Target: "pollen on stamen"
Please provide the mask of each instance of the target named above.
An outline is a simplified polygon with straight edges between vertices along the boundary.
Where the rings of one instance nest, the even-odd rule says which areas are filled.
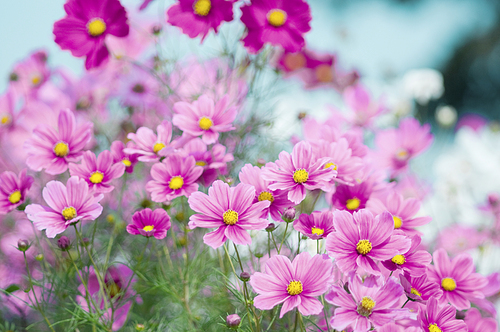
[[[442,332],[442,330],[436,325],[438,324],[430,324],[428,328],[429,330],[429,332]]]
[[[124,158],[122,161],[122,162],[126,167],[130,167],[132,165],[131,161],[127,158]]]
[[[153,147],[153,151],[154,153],[158,153],[160,151],[164,148],[165,148],[165,144],[161,142],[156,142],[158,143],[155,143]]]
[[[271,203],[274,202],[274,197],[272,193],[265,191],[264,191],[260,193],[258,197],[258,201],[262,201],[267,200],[271,202]]]
[[[291,281],[287,287],[287,291],[289,295],[293,296],[302,293],[303,289],[302,283],[299,281]]]
[[[94,171],[89,178],[90,182],[94,184],[98,184],[102,182],[104,177],[103,173],[102,173],[99,171]]]
[[[32,85],[35,87],[39,85],[42,81],[42,77],[38,74],[36,74],[32,76],[31,81]]]
[[[346,202],[346,208],[349,210],[355,210],[359,208],[361,202],[360,201],[358,198],[354,197],[355,198],[349,199]]]
[[[202,117],[199,121],[199,127],[203,130],[209,130],[211,128],[213,124],[212,120],[207,117]]]
[[[395,156],[397,160],[404,161],[408,159],[409,157],[409,152],[405,149],[401,148],[396,152]]]
[[[205,166],[208,164],[204,161],[200,160],[201,161],[196,161],[195,165],[196,164],[198,166]]]
[[[453,291],[455,290],[457,286],[455,280],[451,278],[443,278],[441,282],[441,285],[444,290],[449,291]]]
[[[398,265],[401,265],[405,263],[406,261],[405,257],[403,256],[405,255],[397,255],[395,256],[390,260],[394,263]]]
[[[320,236],[324,234],[324,230],[320,228],[314,227],[311,228],[311,233],[316,235],[320,235]]]
[[[293,177],[294,181],[297,183],[303,183],[307,181],[309,176],[308,172],[306,170],[302,169],[298,169],[294,172]]]
[[[172,177],[169,183],[169,188],[173,190],[181,189],[184,184],[183,177],[179,176],[175,176],[173,177]]]
[[[356,249],[359,254],[365,255],[369,253],[372,249],[372,245],[370,242],[370,241],[363,239],[364,240],[360,240],[357,244]]]
[[[283,25],[286,22],[287,16],[285,12],[279,9],[274,9],[268,12],[268,20],[269,24],[275,27],[279,27]]]
[[[149,232],[153,230],[154,228],[154,226],[150,225],[146,225],[148,226],[144,226],[143,229],[144,231]]]
[[[420,296],[422,295],[419,291],[412,287],[411,290],[411,294],[418,295],[416,296]]]
[[[195,13],[200,16],[206,16],[210,13],[211,7],[211,1],[209,0],[199,0],[194,3],[193,8]]]
[[[393,216],[394,226],[395,229],[398,229],[402,227],[402,219],[396,216]]]
[[[94,18],[89,21],[87,25],[87,28],[89,35],[93,37],[97,37],[103,34],[106,30],[106,25],[104,21],[100,18]]]
[[[330,162],[326,164],[325,164],[324,168],[326,169],[332,167],[333,170],[337,170],[337,165],[335,163],[331,162]]]
[[[369,297],[365,296],[366,297],[363,297],[361,302],[360,302],[358,306],[357,311],[360,315],[367,317],[372,313],[372,311],[376,304],[374,300]]]
[[[15,204],[19,202],[21,200],[22,196],[20,191],[18,190],[16,190],[9,195],[8,199],[11,204]]]
[[[238,213],[235,211],[231,209],[229,209],[223,213],[223,220],[226,225],[233,225],[237,223],[238,221]]]
[[[65,157],[69,152],[69,147],[67,144],[63,142],[60,142],[55,145],[53,150],[57,157]]]
[[[67,220],[71,220],[75,218],[77,214],[76,209],[73,207],[67,207],[61,212],[66,221]]]
[[[9,115],[5,115],[0,118],[0,123],[3,125],[8,125],[11,121],[11,119]]]

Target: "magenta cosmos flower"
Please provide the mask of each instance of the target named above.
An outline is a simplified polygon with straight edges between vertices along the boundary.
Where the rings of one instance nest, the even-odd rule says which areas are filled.
[[[121,5],[119,0],[69,0],[64,6],[67,16],[59,21],[55,22],[53,32],[55,36],[55,42],[64,50],[70,50],[73,56],[78,57],[86,56],[85,66],[87,70],[101,65],[109,56],[109,52],[105,44],[105,37],[109,34],[118,37],[126,37],[129,33],[129,26],[127,23],[127,14],[124,7]]]
[[[162,239],[166,237],[167,231],[171,226],[170,217],[165,210],[161,209],[157,209],[153,211],[148,208],[143,210],[135,212],[132,218],[133,222],[126,227],[128,233],[135,235],[142,235],[146,237],[150,237],[153,236],[157,239]]]
[[[328,302],[333,304],[338,307],[335,311],[330,323],[333,328],[340,331],[345,329],[350,326],[354,332],[366,332],[373,327],[378,328],[397,319],[407,318],[413,315],[406,309],[400,309],[400,299],[403,294],[403,288],[396,282],[394,278],[390,278],[382,285],[380,285],[380,279],[375,281],[367,280],[363,283],[360,276],[353,274],[348,283],[349,292],[343,287],[337,285],[333,285],[331,291],[327,294],[325,298]]]
[[[178,102],[174,104],[173,108],[176,113],[172,120],[173,124],[186,133],[195,136],[202,136],[203,143],[210,144],[215,143],[218,139],[220,132],[226,132],[234,129],[231,123],[233,122],[236,116],[237,112],[235,107],[228,107],[228,95],[225,96],[216,103],[212,99],[206,95],[202,95],[195,101],[191,104],[186,102]]]
[[[257,53],[263,46],[267,42],[273,45],[281,45],[286,51],[293,52],[298,51],[304,47],[305,43],[303,35],[311,29],[309,23],[311,20],[311,14],[309,5],[304,0],[252,0],[251,3],[246,5],[241,8],[242,13],[241,20],[244,23],[248,30],[246,37],[242,40],[246,48],[252,53]]]
[[[49,181],[41,193],[48,207],[37,204],[31,204],[26,207],[25,211],[28,217],[33,223],[38,230],[46,230],[47,237],[52,238],[61,233],[69,226],[74,224],[82,220],[95,220],[102,212],[102,207],[98,202],[103,198],[102,194],[95,196],[93,192],[89,190],[89,187],[86,181],[73,175],[67,182],[66,186],[58,181]]]
[[[233,20],[233,4],[236,0],[180,0],[178,3],[169,8],[167,12],[167,22],[182,29],[183,33],[188,35],[190,38],[194,38],[199,35],[202,35],[202,42],[212,28],[217,34],[217,29],[223,21],[229,22]]]
[[[294,206],[292,202],[288,200],[286,191],[280,190],[273,190],[269,189],[270,181],[267,181],[262,178],[262,169],[256,166],[252,166],[251,164],[246,164],[241,170],[239,174],[239,178],[241,182],[254,186],[256,195],[253,203],[260,201],[267,200],[271,203],[268,208],[264,209],[261,218],[267,218],[270,213],[272,218],[274,221],[282,221],[281,216],[287,208]],[[272,167],[273,164],[268,163],[265,167]]]
[[[390,259],[397,255],[407,252],[412,242],[402,234],[394,232],[392,217],[387,211],[375,217],[367,210],[360,210],[352,215],[345,211],[336,211],[334,215],[334,223],[335,231],[328,236],[326,242],[326,248],[328,252],[336,261],[338,267],[344,273],[355,270],[358,267],[369,273],[378,275],[382,273],[376,262]]]
[[[49,174],[61,174],[67,170],[69,162],[76,162],[81,159],[83,149],[90,140],[92,136],[93,123],[87,122],[79,126],[76,125],[76,121],[73,113],[68,109],[60,111],[58,118],[58,131],[46,125],[38,125],[33,131],[33,136],[25,142],[25,148],[28,149],[28,156],[26,163],[30,168],[36,171],[40,171],[45,168],[45,171]]]
[[[419,302],[426,302],[430,297],[434,297],[438,298],[442,296],[442,291],[439,286],[435,283],[429,280],[426,274],[416,277],[412,276],[410,273],[406,272],[400,275],[400,282],[403,287],[407,297]]]
[[[122,176],[125,170],[125,166],[122,162],[114,163],[113,158],[110,151],[106,150],[101,152],[97,158],[94,153],[90,151],[86,151],[83,156],[83,160],[81,164],[70,164],[69,167],[71,176],[77,176],[83,179],[88,183],[89,187],[97,193],[110,193],[115,187],[110,185],[111,181]]]
[[[438,249],[433,254],[433,259],[434,265],[428,267],[428,276],[434,282],[440,285],[444,295],[440,299],[441,302],[448,302],[459,310],[466,310],[470,308],[470,300],[479,299],[483,299],[484,295],[480,290],[487,285],[488,281],[484,276],[474,272],[475,268],[472,257],[468,254],[460,254],[451,260],[444,249]]]
[[[379,214],[386,210],[393,215],[394,224],[394,228],[404,231],[409,237],[420,233],[413,228],[424,225],[430,222],[432,218],[427,216],[421,217],[414,217],[420,209],[421,204],[419,200],[414,198],[410,198],[404,199],[403,195],[399,194],[395,191],[393,191],[387,196],[385,200],[381,200],[376,198],[371,198],[367,203],[367,209],[368,209],[375,214]]]
[[[357,183],[354,185],[350,185],[340,184],[337,188],[331,199],[333,207],[339,210],[344,210],[353,213],[362,209],[366,209],[366,205],[370,198],[372,194],[374,185],[371,180],[366,180],[361,183]]]
[[[122,162],[125,166],[125,171],[128,173],[133,173],[134,167],[136,163],[137,165],[138,159],[138,154],[127,154],[123,151],[126,148],[124,143],[120,141],[114,141],[111,145],[110,149],[114,164],[115,163]],[[132,148],[133,144],[130,140],[127,144],[127,147]]]
[[[317,240],[325,238],[334,230],[333,220],[333,216],[332,212],[328,211],[321,212],[317,211],[313,211],[311,215],[301,214],[293,223],[294,228],[301,233],[306,236],[314,240]]]
[[[230,188],[229,185],[217,179],[208,190],[208,195],[201,192],[195,192],[190,196],[188,201],[190,208],[200,214],[195,214],[190,217],[189,225],[191,229],[198,227],[205,228],[218,228],[214,231],[209,233],[204,236],[204,243],[215,249],[221,246],[228,238],[236,244],[244,245],[251,244],[251,238],[246,230],[260,230],[265,228],[269,223],[267,219],[261,219],[262,211],[270,205],[269,200],[253,203],[255,196],[255,187],[242,183]]]
[[[27,192],[31,187],[34,181],[33,177],[26,175],[28,169],[23,169],[18,176],[14,173],[10,171],[6,171],[0,174],[0,215],[6,214],[14,209],[25,201]]]
[[[306,197],[306,190],[324,189],[332,178],[336,176],[337,172],[331,167],[324,167],[327,162],[326,158],[317,159],[313,157],[312,148],[308,142],[302,141],[295,145],[291,155],[287,152],[283,151],[279,154],[279,158],[274,165],[268,166],[262,171],[262,179],[273,182],[269,185],[269,189],[274,190],[278,189],[288,191],[288,199],[298,205]]]
[[[447,304],[440,306],[437,299],[432,296],[427,303],[426,310],[419,311],[419,319],[421,327],[424,332],[464,332],[468,331],[466,323],[462,320],[456,319],[456,310],[454,307]]]
[[[139,154],[138,160],[144,162],[155,162],[159,161],[161,157],[165,156],[174,151],[173,143],[171,143],[172,135],[172,125],[169,121],[164,121],[159,125],[157,127],[157,136],[150,128],[144,127],[140,127],[136,133],[130,133],[126,136],[136,144],[134,146],[125,148],[123,151],[127,154]]]
[[[162,163],[156,163],[151,169],[151,175],[153,179],[146,184],[146,190],[151,193],[152,200],[156,202],[163,202],[172,200],[177,197],[184,196],[188,197],[194,192],[198,190],[197,180],[203,172],[203,168],[195,165],[195,160],[191,155],[185,158],[177,154],[166,156]]]
[[[481,314],[479,310],[475,308],[471,308],[466,312],[465,321],[469,332],[498,332],[497,326],[498,324],[494,318],[482,318]]]
[[[294,308],[298,307],[299,312],[303,315],[318,315],[324,307],[316,297],[322,295],[326,290],[325,284],[331,279],[333,269],[333,265],[327,255],[316,255],[312,257],[306,251],[296,256],[292,263],[286,256],[278,255],[271,257],[266,263],[264,273],[257,272],[251,276],[250,283],[253,288],[259,295],[254,298],[254,304],[256,308],[263,310],[269,310],[281,303],[283,303],[280,314],[280,319],[286,313]]]
[[[427,267],[431,262],[432,258],[431,254],[424,250],[418,250],[421,242],[421,238],[417,235],[416,235],[411,238],[411,245],[410,249],[406,252],[395,256],[390,259],[392,260],[382,261],[383,265],[389,270],[392,271],[401,270],[409,273],[413,276],[417,277],[422,275],[426,273]]]

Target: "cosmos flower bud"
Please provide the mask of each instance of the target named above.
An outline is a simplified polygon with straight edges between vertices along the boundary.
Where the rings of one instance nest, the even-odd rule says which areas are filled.
[[[293,207],[291,207],[284,211],[283,216],[282,214],[282,219],[286,222],[291,222],[295,220],[296,212],[295,208]]]
[[[19,239],[18,242],[18,247],[17,249],[23,252],[27,251],[29,249],[30,245],[28,241],[23,239]]]
[[[58,239],[57,243],[59,248],[64,251],[68,250],[70,247],[70,239],[66,236],[62,236],[62,237]]]
[[[269,225],[264,229],[268,232],[273,232],[276,228],[274,223],[269,223]]]
[[[227,327],[233,329],[238,329],[239,326],[241,322],[241,318],[240,317],[238,314],[232,314],[227,316],[226,321]]]
[[[250,278],[250,274],[247,272],[242,272],[240,275],[240,279],[245,282],[249,280]]]

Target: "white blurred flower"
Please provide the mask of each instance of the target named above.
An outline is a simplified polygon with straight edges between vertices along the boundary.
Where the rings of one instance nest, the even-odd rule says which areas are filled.
[[[440,106],[436,109],[435,118],[438,124],[443,127],[445,128],[449,128],[455,124],[457,120],[457,112],[455,108],[451,106],[447,105],[443,106]]]
[[[443,77],[441,73],[433,69],[418,69],[414,70],[411,70],[406,73],[403,78],[403,88],[406,94],[415,99],[420,105],[425,105],[432,99],[436,99],[442,96],[444,92]]]

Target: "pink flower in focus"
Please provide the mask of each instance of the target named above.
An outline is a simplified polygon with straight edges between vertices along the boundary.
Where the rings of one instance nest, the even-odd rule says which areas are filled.
[[[177,114],[174,115],[172,120],[173,124],[183,131],[193,136],[202,136],[203,143],[208,144],[215,143],[218,139],[220,132],[226,132],[235,129],[231,124],[235,119],[237,112],[235,107],[228,107],[228,96],[224,97],[216,103],[208,96],[202,95],[197,100],[192,103],[182,102],[178,102],[174,104],[174,110]]]
[[[270,203],[269,207],[263,210],[261,218],[267,218],[270,213],[272,218],[274,221],[282,221],[281,216],[287,208],[294,206],[294,204],[288,200],[286,191],[280,190],[273,190],[269,189],[269,186],[272,182],[263,179],[262,174],[263,169],[256,166],[252,166],[251,164],[247,164],[240,169],[239,178],[241,182],[254,186],[256,195],[254,201],[254,203],[265,200],[268,200]],[[272,167],[269,162],[265,167]]]
[[[439,331],[446,332],[466,332],[467,328],[466,323],[462,320],[456,319],[456,309],[452,306],[446,304],[441,306],[435,297],[431,297],[427,303],[427,309],[419,312],[419,319],[421,327],[424,332],[435,332]]]
[[[165,156],[174,151],[173,143],[171,143],[172,135],[172,125],[169,121],[164,121],[159,125],[157,127],[157,136],[150,128],[144,127],[140,127],[136,133],[130,133],[126,136],[135,143],[133,146],[125,148],[123,151],[127,154],[139,154],[138,160],[144,162],[155,162],[159,161],[161,157]]]
[[[93,123],[87,122],[77,127],[74,115],[69,109],[60,111],[58,118],[58,130],[56,131],[52,128],[43,124],[37,126],[33,131],[32,137],[25,143],[25,147],[28,151],[28,156],[26,163],[30,168],[36,171],[40,171],[45,168],[48,174],[61,174],[67,170],[69,162],[76,162],[80,160],[83,153],[82,150],[92,137],[92,133]]]
[[[233,4],[236,0],[179,0],[179,3],[175,4],[168,9],[167,14],[167,22],[182,29],[183,33],[192,38],[202,35],[202,42],[212,28],[216,34],[218,28],[223,21],[229,22],[233,20]]]
[[[323,304],[316,298],[326,291],[325,283],[329,281],[332,275],[333,265],[329,258],[325,255],[314,255],[312,258],[309,253],[304,252],[297,255],[292,262],[285,256],[281,255],[277,255],[268,260],[266,264],[264,273],[257,272],[252,275],[250,279],[250,284],[255,291],[259,295],[254,298],[254,304],[256,308],[263,310],[270,310],[279,304],[283,303],[280,313],[280,319],[286,313],[297,307],[300,313],[305,316],[316,315],[320,313],[323,308]]]
[[[124,7],[121,5],[119,0],[103,0],[99,1],[79,0],[70,0],[63,6],[67,16],[59,21],[55,22],[53,32],[55,36],[55,42],[64,50],[70,50],[73,56],[78,57],[86,56],[85,66],[87,70],[101,65],[109,57],[109,52],[105,44],[105,38],[108,34],[123,38],[129,34],[129,26],[127,22],[127,14]]]
[[[293,222],[294,229],[313,240],[317,240],[325,238],[332,232],[335,230],[333,223],[333,216],[332,212],[328,211],[321,212],[317,211],[313,211],[310,215],[305,214],[301,214],[298,219]]]
[[[46,230],[46,237],[52,238],[63,232],[71,225],[84,220],[95,220],[102,212],[102,207],[98,202],[103,198],[102,194],[95,196],[93,192],[89,190],[89,187],[86,181],[73,175],[67,182],[66,186],[58,181],[49,181],[41,193],[48,207],[37,204],[31,204],[26,207],[25,212],[35,227],[39,230]]]
[[[375,217],[367,210],[361,210],[352,214],[345,211],[335,211],[334,216],[334,225],[335,231],[328,236],[326,242],[326,248],[330,256],[334,258],[340,270],[344,273],[360,268],[369,273],[380,275],[381,271],[377,263],[394,257],[408,251],[411,245],[411,241],[401,234],[394,231],[392,217],[387,211]]]
[[[110,151],[106,150],[101,152],[97,158],[94,153],[90,151],[86,151],[83,156],[82,164],[70,164],[69,167],[71,176],[77,176],[85,180],[88,184],[90,189],[92,189],[97,193],[110,193],[115,187],[110,185],[111,181],[122,176],[125,170],[125,166],[122,162],[114,163],[113,158]]]
[[[264,180],[274,182],[267,187],[272,190],[278,189],[288,191],[288,199],[297,205],[306,197],[306,189],[310,190],[326,188],[328,183],[338,173],[332,167],[326,168],[323,166],[327,163],[327,158],[316,159],[313,155],[311,145],[307,142],[302,141],[295,145],[291,155],[287,152],[283,151],[279,154],[279,158],[272,167],[266,167],[262,172],[262,177]]]
[[[397,255],[388,260],[381,262],[388,270],[393,271],[401,270],[410,274],[415,277],[420,276],[426,273],[427,266],[431,263],[432,259],[431,254],[424,250],[418,250],[421,242],[421,238],[417,234],[411,238],[411,246],[407,252]]]
[[[353,213],[362,209],[365,209],[366,205],[370,198],[372,194],[374,185],[369,179],[361,183],[357,183],[354,185],[346,185],[342,184],[338,185],[335,192],[332,196],[331,201],[334,208],[340,210],[344,210],[350,213]]]
[[[400,274],[400,282],[403,287],[407,297],[411,298],[413,300],[425,303],[430,297],[434,297],[438,298],[441,297],[443,292],[439,286],[428,278],[426,274],[416,277],[412,276],[410,273],[406,272],[404,274]]]
[[[147,207],[146,209],[139,211],[135,212],[132,217],[133,222],[126,227],[128,233],[135,235],[142,235],[146,237],[150,237],[153,236],[157,239],[162,239],[166,237],[167,233],[171,226],[170,217],[165,210],[161,209],[156,209],[153,211]]]
[[[192,230],[197,227],[206,228],[217,228],[216,230],[207,234],[203,237],[204,243],[215,249],[223,245],[228,238],[236,244],[244,245],[252,243],[251,238],[246,230],[262,230],[269,224],[268,220],[260,218],[262,211],[270,205],[269,200],[253,203],[255,196],[255,187],[242,183],[230,188],[227,184],[217,179],[209,189],[207,195],[201,192],[195,192],[189,197],[188,201],[190,208],[200,214],[195,214],[190,217],[189,225]]]
[[[110,149],[114,164],[115,163],[122,162],[125,166],[125,171],[128,173],[133,173],[134,167],[138,160],[138,154],[127,154],[124,152],[125,146],[123,142],[119,141],[114,141],[111,145]],[[132,148],[133,144],[130,140],[127,144],[127,147]]]
[[[246,5],[241,8],[242,13],[241,20],[248,29],[247,35],[243,39],[244,46],[252,53],[256,53],[268,42],[274,45],[281,45],[286,51],[295,52],[304,47],[305,43],[303,35],[311,29],[309,23],[312,19],[309,5],[304,0],[252,0],[251,3]]]
[[[0,174],[0,215],[6,214],[14,209],[20,205],[25,201],[27,192],[31,187],[34,181],[33,177],[26,175],[28,169],[23,169],[18,176],[14,173],[10,171],[6,171]]]
[[[184,196],[188,197],[194,192],[198,190],[197,180],[204,170],[195,164],[195,159],[191,156],[184,158],[177,154],[173,154],[166,157],[163,162],[154,164],[151,169],[151,175],[153,179],[146,184],[146,190],[151,193],[151,199],[156,202],[163,202],[170,201],[177,197]]]

